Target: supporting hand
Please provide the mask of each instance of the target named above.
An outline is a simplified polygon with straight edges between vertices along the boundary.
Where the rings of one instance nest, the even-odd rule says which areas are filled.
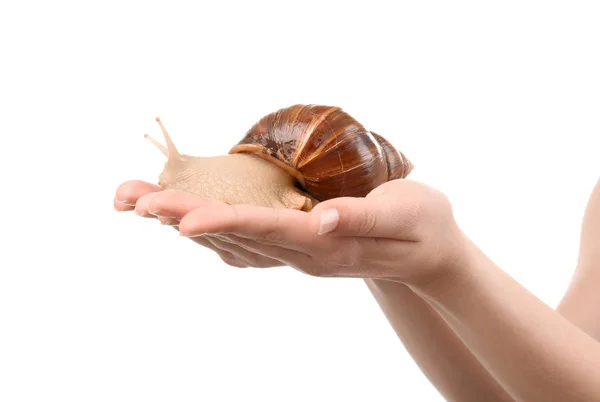
[[[460,265],[463,236],[454,220],[450,203],[442,193],[420,183],[404,179],[385,183],[363,198],[343,197],[321,202],[310,213],[294,210],[268,208],[250,205],[229,205],[216,201],[206,200],[184,192],[170,190],[164,191],[148,183],[128,182],[119,188],[116,197],[144,216],[158,217],[162,222],[177,225],[182,235],[204,242],[210,241],[212,246],[228,252],[223,259],[233,266],[244,260],[246,265],[258,267],[288,265],[310,275],[325,277],[350,277],[390,279],[408,283],[434,279],[438,274]],[[117,201],[118,209],[127,208]]]

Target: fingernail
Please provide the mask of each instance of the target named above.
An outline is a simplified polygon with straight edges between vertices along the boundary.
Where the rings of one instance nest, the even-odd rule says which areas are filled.
[[[176,226],[180,223],[175,219],[168,218],[160,221],[164,225],[172,226]]]
[[[130,206],[135,206],[136,204],[136,202],[128,199],[120,199],[115,197],[115,200],[119,203]]]
[[[196,237],[200,237],[205,235],[208,233],[202,232],[196,232],[192,233],[186,232],[182,232],[180,229],[179,231],[179,235],[185,237],[191,238]]]
[[[328,209],[321,212],[320,221],[320,225],[318,233],[320,235],[331,232],[337,227],[339,220],[339,212],[335,209]]]

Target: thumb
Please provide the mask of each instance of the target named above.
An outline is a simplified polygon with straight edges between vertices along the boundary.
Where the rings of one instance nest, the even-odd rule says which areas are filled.
[[[406,240],[416,239],[415,232],[419,207],[412,202],[402,203],[403,200],[387,198],[377,198],[371,199],[365,198],[341,197],[322,202],[311,211],[313,224],[319,235],[327,235],[388,238]]]

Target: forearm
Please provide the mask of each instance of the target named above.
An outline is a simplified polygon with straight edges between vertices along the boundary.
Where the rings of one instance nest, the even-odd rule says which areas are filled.
[[[434,309],[404,284],[389,281],[366,279],[366,283],[397,335],[422,371],[443,396],[450,401],[490,401],[514,401],[478,361]]]
[[[472,242],[468,242],[467,257],[459,274],[425,286],[414,287],[415,291],[432,305],[444,318],[462,341],[486,368],[517,401],[583,401],[600,400],[600,344],[559,314],[543,303],[496,266]]]
[[[580,276],[585,276],[588,272],[593,271],[597,272],[600,271],[600,180],[598,180],[591,194],[586,207],[582,223],[580,238],[580,245],[577,277]]]
[[[560,314],[589,335],[597,341],[600,341],[600,294],[599,290],[600,278],[600,270],[584,273],[579,271],[583,268],[578,267],[574,277],[567,290],[556,309]]]
[[[592,192],[583,217],[578,263],[573,278],[565,295],[556,310],[591,336],[600,341],[600,315],[599,311],[600,301],[600,294],[598,290],[600,282],[600,181],[598,181]]]

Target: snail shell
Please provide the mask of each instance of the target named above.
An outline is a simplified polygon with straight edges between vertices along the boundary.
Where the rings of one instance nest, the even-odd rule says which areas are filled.
[[[294,105],[264,116],[249,130],[241,141],[230,150],[230,154],[239,153],[253,153],[281,167],[296,179],[301,187],[314,198],[320,201],[342,196],[359,197],[366,196],[370,191],[387,181],[407,177],[413,168],[413,164],[384,138],[376,133],[367,130],[351,116],[338,107],[317,105]]]
[[[168,159],[157,183],[164,189],[176,189],[189,192],[205,198],[215,199],[231,204],[253,204],[276,208],[287,208],[310,211],[318,202],[337,197],[362,197],[383,183],[395,179],[405,178],[413,168],[412,163],[381,136],[366,129],[352,117],[338,107],[314,105],[293,105],[265,116],[253,125],[241,140],[226,155],[207,157],[185,155],[178,151],[159,118],[157,119],[166,141],[166,147],[146,134]]]

